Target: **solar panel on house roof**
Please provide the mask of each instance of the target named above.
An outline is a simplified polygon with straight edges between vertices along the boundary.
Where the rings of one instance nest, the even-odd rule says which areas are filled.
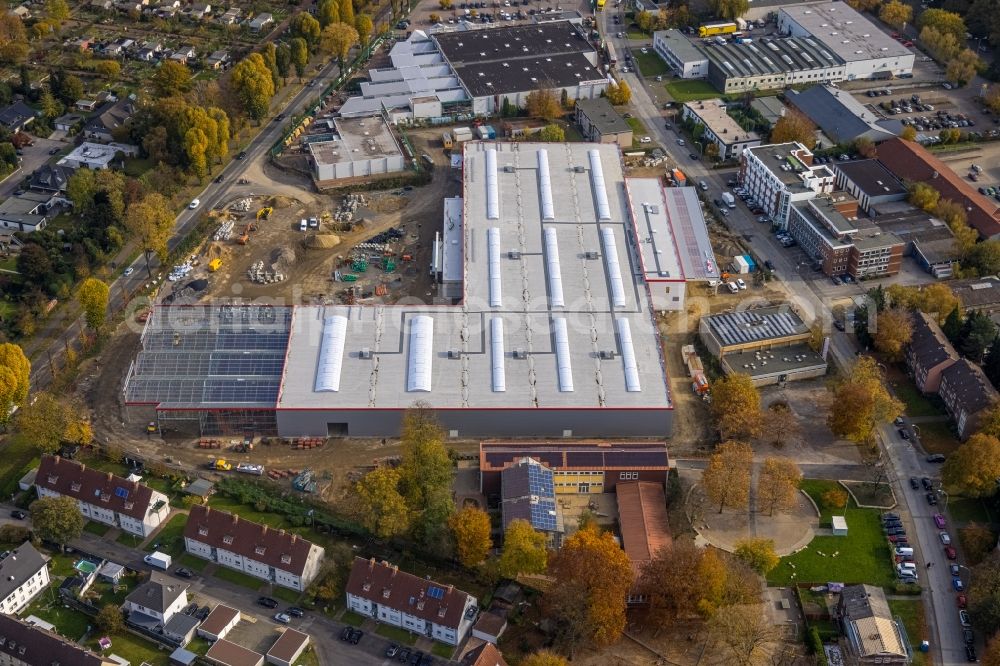
[[[529,465],[528,472],[529,492],[534,495],[554,496],[554,488],[553,475],[552,471],[538,465]]]
[[[555,503],[551,500],[541,501],[531,504],[530,513],[532,526],[538,529],[548,531],[554,531],[557,529],[556,510]]]
[[[616,451],[609,451],[604,454],[604,462],[607,467],[647,467],[664,466],[668,465],[668,457],[666,451],[661,452],[653,451],[632,452]]]
[[[604,453],[599,451],[567,451],[566,456],[566,462],[568,467],[599,467],[603,465],[604,461]]]
[[[427,588],[427,596],[434,599],[443,599],[445,591],[441,588],[432,585]]]

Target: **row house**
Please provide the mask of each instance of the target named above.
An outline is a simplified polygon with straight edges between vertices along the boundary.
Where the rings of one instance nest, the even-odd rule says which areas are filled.
[[[48,568],[48,560],[29,542],[25,542],[14,550],[0,554],[0,613],[9,614],[16,614],[23,610],[31,601],[49,585],[50,579]]]
[[[52,666],[58,664],[77,666],[117,666],[117,661],[96,654],[76,643],[57,634],[19,619],[12,615],[0,614],[0,666]]]

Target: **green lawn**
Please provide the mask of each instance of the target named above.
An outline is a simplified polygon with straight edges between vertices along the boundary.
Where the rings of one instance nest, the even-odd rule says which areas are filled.
[[[893,383],[892,389],[898,399],[904,403],[906,410],[906,414],[910,417],[935,416],[946,413],[919,392],[916,386],[907,378]]]
[[[151,552],[157,550],[175,556],[180,556],[185,551],[184,544],[183,532],[187,522],[187,515],[178,513],[173,516],[159,531],[145,548],[146,551]]]
[[[282,587],[275,587],[272,596],[276,598],[287,602],[294,605],[299,603],[302,593],[294,590]]]
[[[939,453],[947,455],[953,453],[961,444],[952,430],[949,422],[932,422],[916,424],[919,429],[919,440],[925,450],[929,453]]]
[[[641,74],[646,77],[654,77],[658,75],[667,75],[670,70],[666,63],[662,60],[656,52],[651,49],[647,53],[635,52],[633,56]]]
[[[195,571],[201,572],[209,562],[206,560],[185,552],[177,558],[179,564]]]
[[[954,498],[949,501],[948,506],[948,512],[952,522],[956,527],[960,527],[970,523],[975,522],[986,526],[990,526],[992,522],[989,508],[985,502],[979,499],[969,498]]]
[[[94,651],[105,656],[115,654],[127,660],[133,664],[141,664],[145,662],[159,666],[166,666],[169,662],[169,653],[158,649],[154,643],[140,638],[131,634],[124,634],[110,637],[112,645],[107,651],[101,652],[96,642],[102,635],[95,630],[86,645]]]
[[[290,524],[281,515],[274,513],[256,511],[253,507],[241,504],[230,498],[219,495],[215,495],[207,502],[212,509],[216,509],[238,515],[242,518],[255,522],[268,525],[270,527],[282,529],[286,529],[290,528]]]
[[[824,510],[821,525],[830,513],[843,514],[848,522],[849,537],[829,536],[818,536],[802,551],[782,559],[780,563],[769,575],[768,580],[773,585],[787,585],[793,582],[823,583],[828,582],[863,583],[886,586],[894,582],[888,543],[882,532],[879,511],[855,508],[852,501],[846,509],[829,512]],[[826,489],[832,486],[833,482],[818,482],[814,480],[803,481],[803,489],[816,499]]]
[[[347,610],[340,616],[340,621],[355,627],[361,626],[366,618],[353,611]]]
[[[7,497],[18,490],[18,481],[29,471],[38,465],[40,459],[35,448],[18,437],[7,437],[0,447],[0,496]]]
[[[218,566],[213,575],[217,578],[245,587],[252,590],[257,590],[265,583],[261,579],[253,577],[245,573],[221,566]]]
[[[833,510],[826,508],[821,500],[822,495],[831,490],[844,490],[842,486],[835,481],[830,480],[812,479],[803,479],[799,487],[810,496],[820,510],[820,527],[829,527],[831,523],[831,517],[835,511],[839,512],[841,510]]]
[[[653,144],[641,144],[640,139],[649,134],[643,122],[637,117],[625,118],[627,124],[629,125],[633,132],[632,150],[640,150]]]
[[[91,622],[88,616],[79,611],[65,607],[59,602],[52,603],[49,599],[58,597],[58,593],[54,587],[48,591],[44,592],[22,614],[23,618],[33,615],[54,625],[58,633],[74,641],[82,638]]]
[[[137,549],[144,539],[138,536],[125,531],[121,531],[116,540],[117,543]]]
[[[185,648],[186,649],[199,655],[204,655],[211,645],[207,640],[196,636]]]
[[[912,663],[916,665],[921,666],[926,663],[926,654],[919,652],[921,640],[927,638],[926,626],[923,602],[919,599],[889,599],[888,603],[893,616],[900,619],[905,629],[914,658]]]
[[[319,660],[313,645],[311,643],[303,652],[296,662],[296,666],[319,666]]]
[[[60,577],[64,578],[76,574],[73,564],[79,559],[73,555],[69,554],[55,552],[50,554],[51,558],[49,562],[50,575],[53,577]]]
[[[436,656],[450,660],[454,652],[454,648],[442,643],[435,642],[432,649],[432,653]]]
[[[666,91],[673,101],[682,102],[720,97],[720,93],[713,88],[709,83],[699,80],[689,80],[678,79],[667,82],[665,85]]]
[[[650,35],[646,33],[639,30],[633,26],[626,33],[627,39],[632,40],[646,40],[650,39]]]
[[[94,521],[88,521],[84,528],[84,531],[99,536],[104,536],[111,528],[111,526],[106,524]]]
[[[382,624],[376,628],[376,633],[389,639],[395,642],[407,645],[413,645],[416,639],[410,632],[398,627]]]
[[[135,583],[135,577],[130,579],[123,577],[122,582],[116,591],[114,585],[103,581],[95,583],[88,591],[88,596],[92,594],[96,596],[90,601],[100,606],[109,603],[120,606],[131,591],[128,582]]]

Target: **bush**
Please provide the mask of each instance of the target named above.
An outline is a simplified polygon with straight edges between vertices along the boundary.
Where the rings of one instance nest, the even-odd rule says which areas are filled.
[[[12,524],[0,526],[0,543],[5,544],[15,544],[19,545],[29,539],[31,534],[28,528]]]
[[[847,507],[848,498],[848,494],[844,489],[830,489],[821,495],[821,502],[824,508],[829,509],[841,509]]]
[[[806,643],[810,654],[816,655],[817,659],[817,663],[821,666],[826,666],[827,662],[822,640],[817,626],[813,625],[809,630]]]
[[[971,565],[979,564],[995,547],[997,542],[996,535],[987,527],[981,524],[973,522],[958,530],[959,538],[964,552]]]

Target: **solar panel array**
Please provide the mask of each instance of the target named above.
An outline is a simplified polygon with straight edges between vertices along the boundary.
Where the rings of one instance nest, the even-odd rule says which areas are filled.
[[[554,497],[554,476],[552,470],[536,464],[528,464],[528,480],[529,492],[533,495],[549,497]]]
[[[125,389],[127,403],[159,404],[164,407],[206,404],[217,407],[275,406],[279,393],[292,316],[292,308],[267,306],[224,306],[217,309],[169,307],[155,309],[142,336],[143,349],[138,355]]]
[[[573,445],[555,446],[551,445],[527,446],[512,446],[484,444],[483,458],[486,468],[498,469],[524,457],[529,457],[541,461],[546,467],[557,470],[569,468],[582,469],[644,467],[666,467],[669,463],[668,452],[665,445],[614,445],[598,447]]]
[[[530,511],[530,522],[535,529],[546,531],[556,531],[557,527],[557,518],[555,500],[541,500],[531,504]]]
[[[436,586],[430,585],[427,590],[427,596],[433,599],[439,600],[444,598],[445,591],[441,588]]]
[[[725,345],[741,344],[783,337],[808,332],[800,318],[789,310],[776,310],[758,311],[751,310],[746,311],[715,315],[708,317],[709,325],[716,337]]]

